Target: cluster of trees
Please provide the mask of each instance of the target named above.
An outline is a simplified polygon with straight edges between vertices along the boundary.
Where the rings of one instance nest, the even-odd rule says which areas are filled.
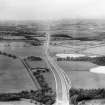
[[[48,82],[47,84],[43,75],[43,73],[48,72],[50,71],[46,69],[44,69],[42,70],[38,68],[36,71],[32,71],[34,76],[35,76],[37,80],[40,85],[42,90],[43,90],[43,93],[45,97],[40,98],[45,101],[43,103],[47,105],[51,105],[55,103],[56,99],[56,92],[53,91],[52,88],[49,87]],[[45,100],[45,98],[46,97],[49,99]]]
[[[44,97],[42,97],[41,95],[39,99],[44,100],[43,104],[44,103],[45,104],[46,102],[46,105],[52,105],[54,103],[55,103],[56,98],[55,100],[56,96],[56,92],[51,89],[53,88],[49,87],[49,86],[45,79],[43,75],[43,73],[45,73],[49,72],[49,69],[45,68],[42,68],[38,67],[36,68],[31,68],[31,71],[37,80],[41,88],[41,90],[43,90]],[[45,97],[47,97],[47,100],[45,100],[46,98]],[[27,63],[27,62],[26,61],[26,63]],[[40,102],[41,101],[39,101],[39,102]]]
[[[87,41],[96,41],[94,40],[99,41],[100,41],[104,38],[105,38],[104,34],[103,36],[101,35],[103,37],[98,36],[90,37],[72,37],[72,36],[68,34],[59,33],[57,34],[53,34],[51,35],[52,37],[51,36],[52,40],[74,40]]]
[[[33,28],[27,29],[26,27],[22,28],[20,27],[22,26],[19,26],[21,29],[16,30],[14,34],[12,35],[23,36],[24,35],[25,36],[29,35],[30,36],[43,37],[44,37],[45,33],[46,32],[38,32],[37,29]]]
[[[83,57],[71,57],[61,58],[57,58],[57,61],[86,61],[91,62],[98,65],[103,66],[105,66],[105,56],[95,57],[91,57],[85,56]]]
[[[52,34],[51,36],[51,40],[70,40],[72,37],[66,34]]]
[[[57,58],[57,61],[90,61],[91,59],[92,58],[86,56],[84,57],[71,57],[61,58]]]
[[[76,37],[78,38],[73,38],[70,40],[74,40],[87,41],[101,41],[102,39],[101,38],[93,37]]]
[[[9,54],[5,52],[0,51],[0,55],[2,55],[10,57],[14,59],[18,58],[17,57],[17,56],[13,54]]]
[[[33,61],[41,61],[43,59],[40,57],[30,56],[26,58],[28,59],[26,60]]]
[[[49,87],[45,80],[43,76],[43,73],[48,72],[49,72],[46,68],[45,70],[43,69],[42,71],[39,69],[33,72],[34,71],[32,71],[34,75],[38,81],[41,87],[42,88],[36,91],[33,90],[29,91],[25,90],[27,91],[22,91],[18,93],[1,93],[0,96],[0,101],[19,101],[23,98],[26,99],[32,99],[30,100],[36,101],[43,104],[47,105],[51,105],[55,103],[56,99],[56,92],[53,91],[52,88]]]
[[[40,42],[33,40],[35,41],[30,42],[31,45],[36,46],[41,46],[42,44],[41,40]]]
[[[52,105],[54,101],[50,101],[53,100],[55,96],[53,94],[51,98],[51,95],[52,93],[50,89],[48,90],[49,89],[44,90],[46,89],[39,89],[41,90],[33,91],[35,90],[27,91],[22,91],[18,93],[1,93],[0,96],[0,101],[20,101],[23,97],[25,99],[29,99],[34,100],[43,104],[50,105]],[[51,94],[46,94],[47,92]]]
[[[31,69],[33,72],[37,70],[37,72],[41,73],[45,73],[50,71],[49,70],[48,68],[43,68],[38,67],[34,68],[31,68]]]
[[[66,34],[60,33],[56,34],[52,34],[51,37],[61,37],[68,38],[72,38],[72,37]]]
[[[78,89],[72,88],[69,90],[70,100],[72,104],[77,105],[78,103],[79,102],[85,100],[99,99],[101,99],[105,98],[105,88],[91,89]]]
[[[33,37],[29,36],[31,35],[28,35],[24,36],[24,37],[29,40],[33,40]]]
[[[38,46],[42,45],[42,42],[36,38],[33,38],[33,36],[28,35],[24,36],[25,38],[25,39],[29,40],[33,40],[29,43],[34,46]]]
[[[32,95],[36,98],[32,98],[35,100],[41,103],[46,105],[50,105],[54,104],[56,99],[55,100],[56,96],[55,92],[53,92],[51,88],[46,88],[48,89],[43,89],[39,90],[34,94]]]
[[[48,83],[47,84],[43,75],[43,73],[44,73],[46,72],[42,72],[42,70],[38,69],[35,71],[33,71],[33,75],[35,76],[41,87],[41,88],[45,89],[49,88]],[[43,71],[44,71],[45,70],[43,70]]]
[[[87,41],[103,41],[101,40],[105,39],[105,33],[101,33],[103,32],[99,33],[99,36],[85,37],[72,37],[71,35],[67,34],[60,33],[56,34],[52,34],[52,40],[64,40],[65,39],[70,40],[74,40]]]
[[[91,62],[101,66],[105,66],[105,56],[100,56],[102,57],[96,57],[92,59],[91,58]]]

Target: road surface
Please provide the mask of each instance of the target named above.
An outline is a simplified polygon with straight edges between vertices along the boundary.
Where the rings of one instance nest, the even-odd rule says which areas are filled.
[[[46,59],[46,61],[50,68],[55,78],[56,82],[56,92],[57,96],[56,99],[57,97],[55,105],[68,105],[70,104],[69,100],[70,102],[69,97],[69,90],[71,87],[71,82],[68,77],[66,73],[59,67],[53,59],[53,58],[50,57],[48,51],[50,40],[50,34],[48,33],[46,33],[46,41],[44,47]]]

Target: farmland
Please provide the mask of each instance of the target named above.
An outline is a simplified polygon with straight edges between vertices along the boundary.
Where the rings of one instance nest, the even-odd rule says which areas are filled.
[[[0,55],[0,92],[2,93],[6,92],[4,93],[11,92],[18,92],[24,90],[28,90],[26,89],[31,90],[31,89],[33,90],[37,90],[36,86],[34,85],[29,75],[26,71],[24,67],[20,61],[18,60],[14,60],[8,57],[3,57],[5,56]]]
[[[105,75],[103,74],[96,74],[89,72],[90,69],[96,67],[98,67],[97,62],[96,64],[91,62],[85,61],[78,61],[74,60],[76,61],[57,61],[57,63],[67,74],[71,81],[72,85],[72,87],[77,88],[91,89],[94,88],[102,88],[104,87],[105,89],[105,85],[103,83],[105,80]],[[51,53],[51,54],[56,61],[56,54],[62,53],[73,54],[73,51],[75,54],[75,51],[77,51],[81,51],[79,52],[83,51],[81,50],[76,49],[76,50],[75,49],[75,46],[74,46],[70,48],[66,47],[63,50],[63,46],[61,50],[58,49],[59,47],[60,46],[54,48],[57,48],[57,50],[56,49],[54,50],[52,46]],[[91,55],[101,56],[104,55],[105,51],[104,53],[104,47],[103,45],[102,47],[92,48],[85,50],[83,50],[84,52],[81,54],[88,55],[90,56]],[[103,50],[101,50],[102,48]],[[52,52],[53,50],[53,54]],[[80,47],[81,49],[81,46]]]
[[[36,76],[35,73],[37,74],[37,80],[43,90],[46,89],[45,94],[47,90],[50,91],[55,91],[55,85],[54,78],[52,74],[47,66],[46,62],[44,61],[43,52],[42,54],[43,48],[42,50],[43,46],[24,46],[23,44],[19,44],[19,42],[15,42],[15,45],[9,42],[8,45],[10,46],[6,46],[7,42],[5,42],[4,46],[2,42],[2,45],[1,52],[5,52],[5,53],[4,55],[0,55],[0,59],[1,63],[0,67],[1,75],[0,84],[1,82],[0,91],[2,93],[11,93],[9,92],[13,93],[20,92],[24,90],[29,91],[29,90],[40,91],[28,73],[26,69],[22,63],[20,59],[20,58],[27,61],[28,66],[29,64],[30,69],[33,74],[33,76]],[[10,54],[13,55],[17,56],[17,59],[14,59],[8,56],[5,56],[5,54]],[[35,58],[41,57],[41,61],[37,60],[39,59],[35,60],[35,59],[31,61],[30,59],[27,59],[33,56]],[[48,72],[43,73],[43,70],[47,69],[48,69]],[[38,74],[37,71],[42,72],[41,74]],[[41,78],[43,78],[43,82],[42,83]],[[53,90],[49,90],[47,89],[51,88]],[[45,85],[46,84],[48,85]]]
[[[54,103],[55,101],[56,94],[55,89],[55,82],[54,77],[47,64],[46,64],[43,52],[43,43],[45,39],[45,36],[43,30],[43,25],[40,25],[40,23],[30,23],[25,22],[19,23],[12,22],[14,23],[9,22],[5,23],[5,22],[0,25],[0,92],[1,98],[0,96],[0,101],[15,101],[13,104],[15,104],[17,105],[19,102],[23,104],[30,104],[30,100],[36,101],[40,103],[40,102],[45,104],[50,103]],[[30,99],[28,103],[27,100],[25,100],[21,101],[21,98]],[[12,102],[9,103],[11,104],[13,103]],[[3,102],[0,103],[0,104],[3,103]]]
[[[101,100],[95,99],[97,100],[92,100],[94,95],[92,92],[96,91],[97,94],[99,89],[105,89],[105,83],[104,85],[105,80],[105,76],[104,72],[102,73],[91,72],[90,70],[93,68],[96,68],[100,66],[104,66],[102,67],[105,68],[105,58],[104,60],[105,52],[105,22],[104,20],[100,21],[96,20],[87,20],[89,19],[86,20],[62,21],[58,21],[56,24],[51,27],[53,31],[52,33],[51,31],[51,39],[49,51],[50,52],[50,56],[53,57],[53,58],[58,65],[67,75],[70,80],[71,84],[71,90],[72,88],[75,89],[80,90],[79,95],[74,91],[71,91],[75,93],[76,94],[72,97],[69,97],[72,99],[73,97],[73,101],[75,101],[79,99],[83,100],[83,104],[81,101],[79,104],[77,103],[73,103],[71,104],[77,105],[90,105],[91,103],[90,101],[86,101],[86,99],[90,100],[91,99],[93,105],[98,104],[102,105]],[[81,55],[86,55],[83,57],[75,57],[76,55],[74,54]],[[99,95],[100,97],[101,95],[101,99],[103,98],[105,99],[100,92]],[[82,89],[84,92],[84,94],[81,93]],[[88,92],[89,89],[90,95]],[[65,54],[66,56],[66,57],[64,56]],[[84,60],[81,59],[84,58]],[[56,56],[59,55],[61,56]],[[56,59],[58,58],[59,60]],[[62,57],[61,55],[62,53]]]
[[[54,77],[46,62],[45,63],[46,60],[43,48],[44,48],[43,44],[46,38],[45,35],[45,26],[38,23],[32,23],[34,24],[27,23],[9,24],[9,27],[7,23],[6,24],[2,24],[0,27],[0,53],[1,51],[0,58],[0,93],[6,93],[11,92],[11,93],[15,92],[19,92],[24,90],[29,91],[27,90],[33,90],[38,91],[39,98],[36,99],[43,102],[44,102],[44,100],[47,96],[42,95],[41,91],[47,92],[47,94],[51,93],[51,98],[54,103],[54,101],[52,93],[55,92],[55,82]],[[90,69],[98,66],[104,64],[105,59],[102,59],[102,57],[103,56],[105,56],[105,34],[104,30],[105,24],[103,24],[98,21],[97,22],[93,21],[73,21],[65,22],[65,20],[63,24],[63,22],[59,22],[54,27],[54,25],[49,28],[51,28],[49,32],[51,36],[50,39],[50,43],[48,51],[49,55],[50,56],[54,59],[56,64],[66,73],[70,80],[72,89],[73,88],[80,89],[80,88],[85,89],[92,89],[105,88],[105,84],[104,83],[105,79],[105,75],[103,74],[98,74],[90,72]],[[79,59],[77,55],[78,61],[72,61],[74,60],[66,61],[57,61],[57,56],[55,56],[60,54],[71,55],[74,57],[75,54],[82,55],[86,55],[80,57],[92,56],[91,60],[79,61]],[[39,90],[35,84],[33,82],[26,69],[28,66],[28,69],[38,82],[42,90]],[[13,55],[16,56],[15,59],[12,57]],[[29,92],[28,97],[31,96]],[[101,57],[101,58],[96,58],[94,57]],[[34,93],[31,91],[32,95]],[[23,60],[23,65],[22,63]]]
[[[88,53],[100,55],[105,55],[105,46],[101,46],[99,47],[91,48],[87,50],[84,51],[85,54],[85,52]]]
[[[101,56],[101,57],[105,55],[105,43],[104,26],[105,28],[104,20],[102,24],[102,21],[84,20],[78,21],[80,20],[75,21],[75,19],[73,22],[69,21],[63,21],[59,22],[51,27],[53,30],[52,35],[51,33],[50,51],[49,49],[50,54],[59,66],[66,72],[72,83],[72,87],[77,88],[89,88],[87,89],[96,88],[100,88],[104,87],[105,89],[105,85],[103,84],[103,80],[105,80],[105,76],[102,74],[95,74],[88,71],[91,70],[89,69],[100,66],[98,64],[102,65],[101,64],[103,63],[98,63],[98,59],[96,63],[96,59],[92,61],[87,60],[87,61],[66,61],[56,61],[57,56],[55,55],[64,54],[69,54],[73,55],[74,53],[83,55],[82,54],[86,56],[93,56],[93,57],[97,56]],[[92,57],[91,59],[93,59]]]

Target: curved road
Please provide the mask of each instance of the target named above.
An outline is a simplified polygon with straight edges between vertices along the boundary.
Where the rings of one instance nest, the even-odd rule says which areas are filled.
[[[46,33],[46,37],[47,39],[46,40],[45,47],[44,47],[46,59],[45,59],[51,70],[52,71],[56,81],[56,89],[57,99],[55,105],[69,105],[70,104],[69,99],[69,90],[71,87],[71,83],[68,76],[67,75],[57,64],[49,55],[48,51],[50,40],[50,34],[48,33]]]

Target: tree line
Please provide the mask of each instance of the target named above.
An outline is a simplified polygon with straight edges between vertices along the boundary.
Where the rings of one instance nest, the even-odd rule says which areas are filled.
[[[72,104],[77,105],[78,103],[79,102],[84,100],[87,101],[85,100],[99,99],[104,99],[105,97],[105,88],[91,89],[79,89],[71,88],[69,91],[70,101]]]
[[[13,58],[14,59],[18,58],[17,57],[16,55],[7,53],[5,52],[0,51],[0,55],[2,55]]]
[[[105,66],[105,56],[91,57],[86,56],[82,57],[72,57],[60,58],[61,57],[57,58],[57,61],[85,61],[93,63],[101,66]]]
[[[31,100],[39,102],[43,104],[50,105],[51,105],[51,101],[50,104],[46,104],[47,101],[48,103],[50,99],[51,100],[52,97],[48,94],[46,96],[46,92],[50,91],[48,90],[41,89],[36,91],[32,90],[28,91],[26,90],[16,93],[1,93],[0,96],[0,101],[19,101],[23,98],[24,99],[31,99]]]
[[[29,55],[26,59],[30,61],[42,61],[42,58],[40,57],[30,56]]]
[[[51,89],[53,88],[49,87],[49,86],[47,82],[46,82],[44,77],[43,74],[44,73],[49,72],[49,70],[47,69],[43,69],[37,68],[35,71],[32,69],[33,74],[36,78],[38,82],[41,87],[41,88],[43,91],[44,97],[40,96],[38,97],[40,97],[39,100],[41,97],[41,101],[43,104],[50,105],[54,104],[56,100],[56,92]],[[46,97],[47,97],[47,98],[46,99]],[[43,100],[43,101],[42,102],[42,100]]]

